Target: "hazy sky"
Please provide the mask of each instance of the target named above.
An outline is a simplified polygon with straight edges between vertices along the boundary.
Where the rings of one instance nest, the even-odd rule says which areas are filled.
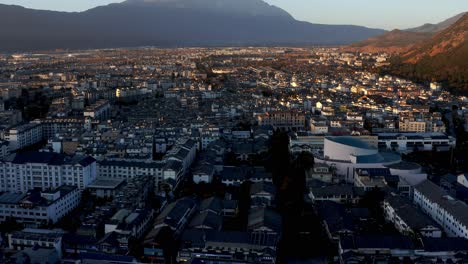
[[[457,14],[468,10],[468,0],[264,0],[272,4],[277,5],[290,13],[297,19],[316,23],[333,24],[352,24],[385,29],[406,28],[419,26],[425,23],[436,23]],[[122,2],[122,0],[0,0],[0,3],[20,5],[33,8],[66,11],[82,11],[99,5],[103,5],[114,2]]]

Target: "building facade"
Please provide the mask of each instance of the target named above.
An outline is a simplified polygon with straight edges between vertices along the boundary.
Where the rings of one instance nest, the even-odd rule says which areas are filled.
[[[378,143],[379,149],[384,149],[401,152],[426,151],[430,151],[434,150],[441,151],[448,151],[452,147],[456,146],[456,139],[443,133],[379,133],[378,136]]]
[[[5,138],[9,142],[11,150],[15,150],[22,149],[37,143],[43,140],[42,126],[39,124],[30,123],[24,125],[18,126],[11,128]]]
[[[427,214],[442,227],[448,236],[453,237],[462,237],[468,239],[468,205],[450,196],[442,189],[430,181],[426,180],[415,187],[414,194],[414,203],[421,208],[422,211]]]
[[[54,224],[78,206],[81,199],[81,192],[76,186],[62,186],[50,191],[39,191],[35,190],[24,194],[10,193],[5,193],[0,196],[0,221],[3,222],[9,219],[13,219],[27,226],[31,226],[46,225],[50,223]]]
[[[300,112],[288,111],[273,111],[257,116],[257,120],[260,126],[272,126],[276,129],[277,128],[283,129],[298,130],[305,128],[305,114]]]
[[[4,161],[0,162],[0,175],[4,175],[0,179],[0,191],[16,193],[25,193],[32,189],[37,188],[43,190],[57,188],[63,185],[75,186],[80,189],[84,189],[96,179],[96,161],[93,157],[75,156],[67,156],[54,153],[27,152],[17,154]]]

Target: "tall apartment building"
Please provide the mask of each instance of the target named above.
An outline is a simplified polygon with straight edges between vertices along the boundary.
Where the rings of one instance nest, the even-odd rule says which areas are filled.
[[[306,124],[305,119],[305,114],[300,112],[290,111],[271,111],[273,112],[268,112],[264,114],[257,116],[257,120],[260,126],[267,126],[271,125],[275,128],[287,129],[291,129],[291,130],[295,129],[299,130],[304,128]]]
[[[11,128],[5,138],[8,142],[9,140],[10,148],[12,151],[24,148],[30,146],[39,142],[43,139],[43,135],[42,128],[41,124],[30,123],[28,124],[22,125]]]
[[[427,180],[415,186],[414,193],[414,203],[417,205],[443,228],[449,237],[462,237],[468,239],[468,205],[461,201],[457,200],[449,195],[443,190],[435,184],[428,180]]]
[[[0,222],[2,222],[13,216],[17,221],[26,225],[27,226],[35,226],[43,224],[47,224],[50,222],[55,223],[78,206],[81,198],[81,191],[75,186],[61,186],[61,187],[48,191],[43,191],[33,190],[23,194],[11,193],[3,193],[0,197]]]
[[[37,188],[43,190],[57,188],[63,185],[75,186],[80,189],[84,189],[96,179],[96,161],[93,157],[75,156],[67,156],[54,153],[26,152],[28,153],[19,153],[0,162],[0,191],[16,193],[25,193],[32,189]]]

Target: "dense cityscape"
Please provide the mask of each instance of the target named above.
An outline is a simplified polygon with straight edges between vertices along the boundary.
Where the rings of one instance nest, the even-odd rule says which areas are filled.
[[[0,264],[429,264],[468,264],[468,0],[410,0],[377,1],[371,0],[83,0],[0,0]]]
[[[246,47],[242,48],[141,48],[9,54],[0,57],[0,215],[2,238],[1,261],[9,263],[381,263],[466,263],[468,259],[468,97],[449,93],[439,82],[419,83],[384,73],[390,54],[347,52],[337,48]]]

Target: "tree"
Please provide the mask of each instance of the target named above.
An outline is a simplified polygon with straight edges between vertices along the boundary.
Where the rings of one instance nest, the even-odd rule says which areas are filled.
[[[290,168],[290,161],[289,142],[289,138],[286,132],[282,132],[277,130],[272,137],[272,146],[270,152],[271,157],[269,166],[272,172],[273,176],[273,182],[277,187],[281,185],[284,178],[286,178]]]
[[[23,224],[19,223],[15,217],[7,217],[4,222],[0,224],[0,231],[1,233],[5,233],[14,231],[18,231],[23,229]]]
[[[242,229],[246,229],[248,222],[248,216],[251,202],[250,191],[250,190],[252,183],[251,181],[244,181],[241,185],[239,191],[239,217],[241,228]]]

